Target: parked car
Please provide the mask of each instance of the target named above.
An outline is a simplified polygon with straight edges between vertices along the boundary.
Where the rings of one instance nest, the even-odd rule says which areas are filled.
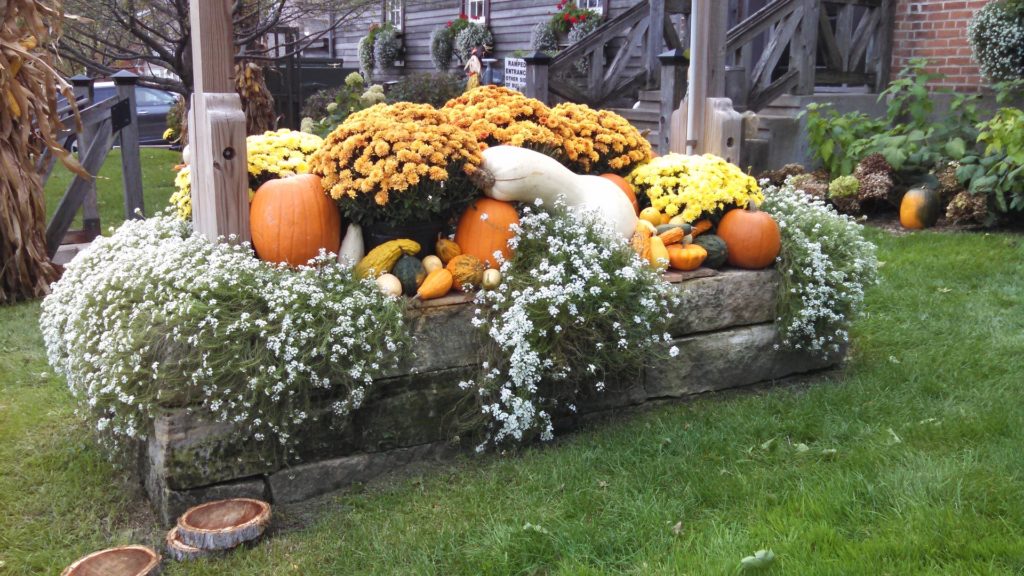
[[[141,145],[155,145],[159,146],[171,144],[162,137],[167,127],[167,115],[180,96],[173,92],[148,87],[136,86],[136,93],[139,140]],[[94,83],[94,96],[95,102],[101,102],[117,94],[114,82],[104,81]],[[58,98],[58,109],[67,102],[61,94]],[[120,141],[115,140],[115,146]]]
[[[176,103],[179,95],[172,92],[148,87],[136,86],[136,99],[139,139],[141,145],[166,145],[170,143],[162,137],[167,127],[167,116],[170,110]],[[102,101],[116,94],[116,88],[113,82],[95,82],[94,87],[94,96],[96,102]]]

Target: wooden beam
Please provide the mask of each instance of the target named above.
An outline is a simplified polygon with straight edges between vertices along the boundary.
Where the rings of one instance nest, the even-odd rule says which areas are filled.
[[[658,56],[664,51],[664,33],[665,7],[663,0],[648,0],[649,8],[647,39],[647,50],[645,56],[646,83],[647,87],[652,87],[659,81],[660,76]]]
[[[814,94],[817,51],[817,36],[819,25],[819,11],[821,7],[820,0],[800,0],[802,9],[799,21],[799,26],[792,41],[790,53],[795,62],[791,62],[790,67],[798,69],[799,73],[797,84],[794,89],[794,94]],[[791,17],[796,19],[796,14]]]
[[[85,178],[76,174],[74,179],[65,192],[54,213],[47,228],[46,236],[48,256],[52,259],[59,247],[79,208],[85,199],[89,188],[94,183],[94,178]],[[98,173],[112,145],[112,136],[110,119],[108,118],[97,126],[88,148],[82,151],[81,164],[88,173],[94,176]]]
[[[880,7],[879,24],[873,45],[877,62],[875,84],[875,92],[882,92],[889,83],[891,66],[894,26],[897,0],[883,0]]]
[[[140,219],[144,217],[144,202],[143,198],[137,105],[137,96],[136,85],[138,81],[138,76],[128,71],[122,70],[113,75],[118,96],[123,100],[129,100],[130,123],[119,130],[121,146],[122,173],[125,219]]]
[[[797,8],[796,0],[774,0],[729,30],[727,36],[727,45],[730,50],[735,50],[748,43]]]
[[[239,97],[234,91],[234,52],[230,0],[190,0],[191,37],[195,91],[189,116],[191,157],[191,186],[194,229],[214,242],[223,237],[232,242],[246,242],[250,241],[248,182],[245,118]]]

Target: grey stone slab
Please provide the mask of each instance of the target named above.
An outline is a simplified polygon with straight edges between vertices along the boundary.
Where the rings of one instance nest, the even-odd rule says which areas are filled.
[[[189,508],[206,502],[230,498],[249,498],[270,501],[270,494],[264,477],[255,477],[188,490],[166,490],[157,504],[158,517],[166,525],[174,524],[179,516]]]
[[[773,321],[779,281],[778,274],[772,269],[754,271],[727,269],[714,276],[685,281],[677,285],[683,301],[676,311],[676,316],[670,323],[668,331],[674,337],[703,332],[712,332],[735,326],[742,326]]]
[[[410,308],[407,312],[407,322],[414,339],[411,354],[396,368],[386,371],[382,378],[388,378],[415,373],[421,373],[447,369],[476,363],[476,352],[479,348],[480,333],[470,324],[476,308],[472,302],[466,303],[459,301],[450,305]]]
[[[780,340],[774,324],[759,324],[708,334],[681,338],[670,344],[679,348],[679,354],[675,357],[651,363],[646,370],[645,383],[648,399],[672,398],[748,385],[833,366],[841,359],[842,355],[827,357],[776,348]]]
[[[411,464],[428,460],[445,458],[457,451],[443,441],[414,447],[402,448],[376,453],[364,453],[293,466],[270,475],[268,481],[273,500],[278,503],[296,502],[357,483],[366,482],[385,474],[400,470]]]

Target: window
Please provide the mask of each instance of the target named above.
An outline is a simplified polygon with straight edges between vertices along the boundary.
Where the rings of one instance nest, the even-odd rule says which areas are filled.
[[[581,9],[588,9],[603,15],[604,11],[604,0],[577,0],[577,6]]]
[[[383,7],[383,19],[384,23],[390,23],[399,31],[403,30],[404,24],[404,0],[384,0]]]
[[[489,0],[465,0],[465,13],[470,21],[481,24],[486,24],[486,22],[489,10]]]

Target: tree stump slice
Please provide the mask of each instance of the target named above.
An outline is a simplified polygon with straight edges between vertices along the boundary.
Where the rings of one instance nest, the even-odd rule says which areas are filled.
[[[177,520],[177,538],[185,545],[206,551],[227,550],[242,543],[258,539],[270,523],[271,509],[269,504],[259,500],[244,498],[236,498],[205,503],[189,509]]]
[[[160,569],[161,557],[158,553],[147,547],[139,545],[129,545],[95,552],[81,558],[70,565],[62,572],[60,576],[154,576],[158,574]]]
[[[172,560],[179,562],[190,561],[211,556],[217,553],[217,551],[210,551],[190,546],[181,541],[179,536],[177,527],[170,529],[165,538],[165,548],[168,555]]]

